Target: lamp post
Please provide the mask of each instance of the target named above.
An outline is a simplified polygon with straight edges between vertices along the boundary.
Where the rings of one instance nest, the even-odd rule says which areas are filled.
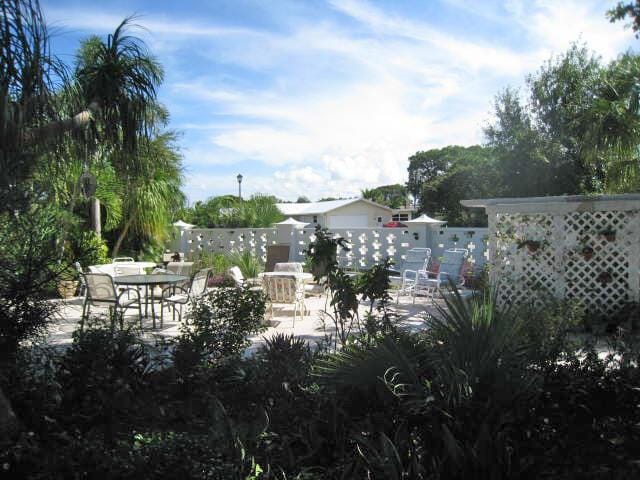
[[[237,178],[238,184],[238,192],[239,192],[238,196],[240,200],[242,199],[241,192],[241,185],[243,177],[242,174],[238,174],[236,178]]]

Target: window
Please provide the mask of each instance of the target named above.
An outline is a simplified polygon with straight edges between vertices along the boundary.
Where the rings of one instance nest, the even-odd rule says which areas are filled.
[[[400,222],[409,220],[409,216],[408,213],[404,213],[400,214],[396,214],[392,215],[392,220],[395,221],[400,221]]]
[[[313,215],[313,223],[317,223],[317,215]]]
[[[377,217],[377,223],[382,223],[382,217]]]

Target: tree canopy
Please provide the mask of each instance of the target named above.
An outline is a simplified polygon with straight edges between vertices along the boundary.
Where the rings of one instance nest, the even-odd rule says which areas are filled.
[[[392,208],[399,208],[407,203],[408,195],[407,189],[405,186],[398,184],[392,185],[380,186],[375,188],[362,190],[362,197],[373,201],[380,204],[388,206]]]
[[[407,189],[418,199],[421,210],[444,217],[452,225],[481,221],[462,211],[458,200],[476,197],[517,197],[637,191],[640,186],[640,161],[637,153],[640,139],[640,57],[628,52],[606,65],[583,45],[575,44],[564,53],[550,59],[526,79],[527,96],[512,88],[506,88],[495,97],[493,121],[484,128],[486,144],[482,147],[449,147],[418,152],[409,158]]]

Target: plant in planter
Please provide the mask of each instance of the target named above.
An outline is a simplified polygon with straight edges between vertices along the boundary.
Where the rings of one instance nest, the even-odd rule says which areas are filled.
[[[455,243],[457,243],[459,240],[459,238],[457,234],[453,234],[450,238],[451,241]]]
[[[612,242],[616,240],[616,230],[609,226],[608,227],[598,233],[602,236],[609,242]]]
[[[74,296],[78,288],[79,281],[78,280],[78,272],[71,266],[67,264],[61,272],[59,278],[57,288],[59,294],[61,298],[66,299],[70,298]]]
[[[607,271],[603,271],[605,272],[601,272],[596,278],[596,281],[604,285],[605,284],[611,283],[613,281],[613,277],[611,273]]]
[[[530,253],[535,253],[547,242],[530,239],[524,239],[517,241],[517,248],[520,249],[526,247]]]
[[[587,245],[583,245],[581,249],[580,248],[580,253],[586,261],[592,260],[591,259],[595,252],[593,248],[591,246]]]

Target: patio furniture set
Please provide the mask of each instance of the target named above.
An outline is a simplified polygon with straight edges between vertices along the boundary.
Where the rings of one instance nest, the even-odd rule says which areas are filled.
[[[165,307],[172,307],[174,320],[177,309],[181,318],[182,306],[205,292],[211,269],[204,269],[197,272],[190,278],[193,262],[164,262],[165,266],[160,268],[154,262],[137,262],[131,257],[121,257],[113,260],[111,264],[89,266],[89,272],[85,273],[79,264],[75,263],[81,279],[81,294],[85,294],[81,322],[81,330],[93,307],[109,307],[112,323],[118,313],[122,325],[124,311],[137,308],[141,327],[144,316],[152,318],[154,330],[156,326],[155,303],[160,302],[160,327],[162,328]],[[145,269],[152,269],[152,273],[146,274]]]

